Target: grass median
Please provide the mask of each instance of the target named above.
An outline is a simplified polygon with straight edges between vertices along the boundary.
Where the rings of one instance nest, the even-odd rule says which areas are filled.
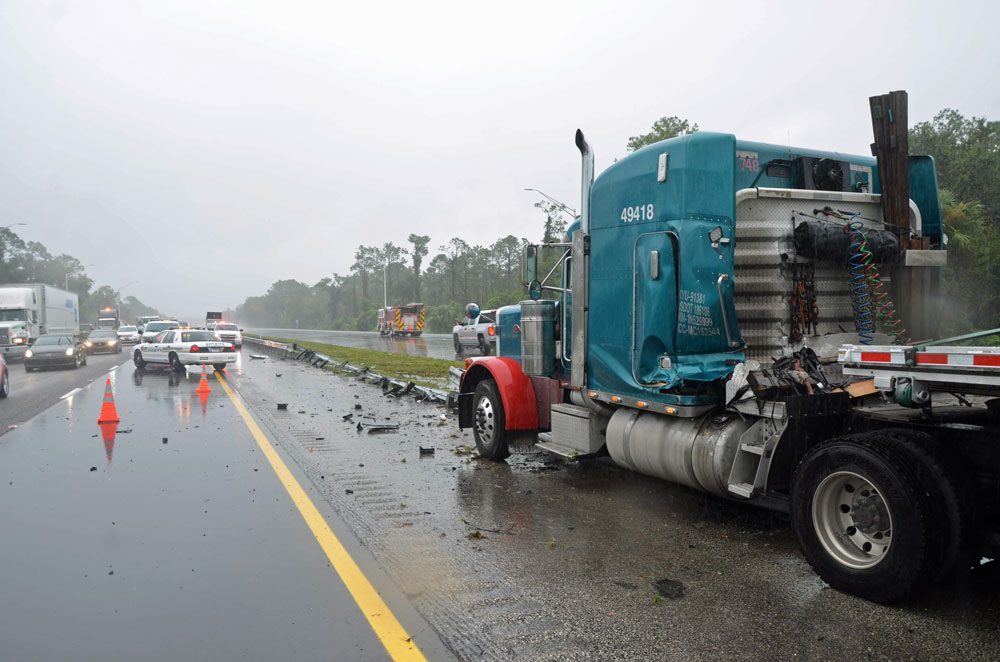
[[[301,347],[310,349],[328,356],[336,363],[341,364],[345,361],[353,366],[366,367],[371,371],[384,376],[405,381],[412,381],[421,386],[440,387],[447,385],[449,377],[449,367],[465,367],[462,362],[369,349],[306,341],[277,337],[261,336],[265,339],[289,344],[294,343]]]

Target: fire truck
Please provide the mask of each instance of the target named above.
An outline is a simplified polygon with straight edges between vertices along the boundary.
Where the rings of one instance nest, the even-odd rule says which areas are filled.
[[[423,303],[409,303],[400,305],[390,306],[379,309],[377,316],[377,331],[384,336],[390,336],[403,335],[415,337],[421,335],[425,327],[425,307]]]
[[[594,156],[581,131],[575,137],[583,161],[581,213],[560,243],[525,247],[524,277],[530,299],[498,310],[498,355],[467,359],[458,399],[460,428],[472,428],[480,457],[499,461],[509,456],[511,441],[525,439],[569,460],[604,456],[622,467],[726,498],[786,512],[810,566],[832,587],[881,603],[898,600],[957,567],[1000,552],[1000,348],[965,344],[999,330],[939,341],[933,339],[939,316],[933,304],[947,255],[933,158],[908,155],[905,92],[871,98],[875,158],[746,141],[729,134],[698,132],[655,143],[616,161],[594,180]],[[544,250],[561,254],[561,265],[539,280],[539,256]]]

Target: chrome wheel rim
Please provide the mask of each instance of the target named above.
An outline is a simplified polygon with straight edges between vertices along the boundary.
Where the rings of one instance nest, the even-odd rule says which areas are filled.
[[[492,403],[488,397],[484,396],[479,399],[476,406],[474,428],[478,438],[485,443],[489,443],[493,440],[496,429],[496,423],[495,412]]]
[[[861,570],[873,567],[884,559],[891,545],[892,527],[891,513],[882,496],[882,492],[874,483],[858,474],[846,471],[839,471],[829,475],[818,485],[813,496],[812,515],[814,529],[823,548],[838,563],[849,568]]]

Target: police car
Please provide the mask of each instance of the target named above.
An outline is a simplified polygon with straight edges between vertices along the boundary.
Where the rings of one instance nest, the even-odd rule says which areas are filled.
[[[144,341],[133,350],[133,362],[137,368],[142,369],[151,364],[166,365],[178,372],[183,372],[188,365],[212,365],[215,370],[222,371],[228,364],[235,363],[237,355],[233,343],[219,340],[213,332],[205,330],[194,330],[172,329],[161,332],[150,342]]]

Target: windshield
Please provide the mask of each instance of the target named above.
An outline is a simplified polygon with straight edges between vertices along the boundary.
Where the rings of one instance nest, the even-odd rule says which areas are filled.
[[[44,335],[39,337],[35,343],[36,346],[59,345],[69,344],[68,338],[66,336],[50,335]]]
[[[219,339],[215,335],[207,331],[191,331],[187,332],[182,332],[182,342],[203,341],[214,341]]]
[[[217,330],[229,330],[234,331],[238,330],[238,326],[236,324],[226,323],[217,323],[214,328]]]
[[[137,331],[137,327],[131,326],[121,326],[123,327],[119,327],[118,331],[121,333],[133,333]]]
[[[146,325],[144,329],[144,333],[156,332],[178,328],[178,324],[175,322],[161,322],[157,321],[155,322],[151,322]]]
[[[113,331],[107,330],[95,330],[88,335],[88,339],[112,339],[118,337]]]
[[[26,319],[25,315],[26,311],[22,309],[16,310],[0,310],[0,321],[25,321]]]

